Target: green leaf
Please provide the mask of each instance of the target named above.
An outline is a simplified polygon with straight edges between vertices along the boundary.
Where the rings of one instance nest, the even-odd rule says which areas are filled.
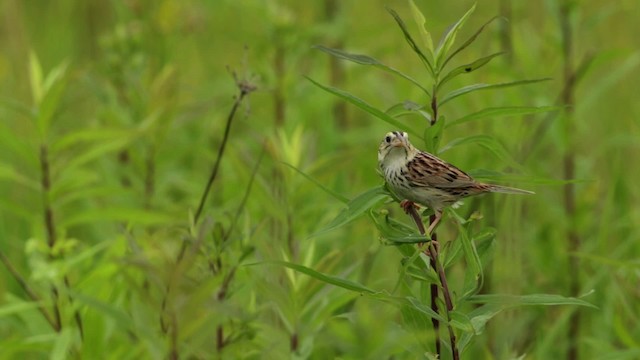
[[[30,179],[27,177],[17,172],[12,165],[0,162],[0,181],[7,180],[19,184],[28,188],[34,191],[41,191],[41,185],[38,181]]]
[[[449,61],[456,55],[470,45],[480,34],[484,29],[487,26],[495,20],[499,18],[505,19],[506,21],[506,18],[499,16],[495,16],[488,21],[484,24],[468,39],[459,47],[453,52],[448,56],[442,65],[443,69]]]
[[[369,190],[359,195],[348,203],[346,208],[341,211],[329,224],[311,236],[312,237],[320,235],[345,225],[355,220],[367,212],[373,207],[389,196],[383,187],[379,186]]]
[[[353,54],[337,49],[328,48],[317,44],[314,48],[315,48],[338,58],[351,61],[363,65],[370,65],[401,77],[409,81],[420,88],[428,97],[431,93],[416,80],[400,71],[384,64],[374,58],[360,54]]]
[[[430,54],[433,54],[434,48],[432,38],[430,34],[426,28],[426,20],[424,16],[413,0],[409,0],[411,10],[414,20],[418,26],[420,35],[423,42]]]
[[[36,302],[31,302],[21,301],[14,303],[7,303],[0,307],[0,318],[7,316],[13,315],[20,312],[29,311],[37,309],[42,305]]]
[[[375,294],[375,291],[363,285],[353,281],[321,273],[305,266],[285,261],[266,261],[260,263],[250,264],[253,265],[266,264],[281,265],[314,278],[323,282],[337,286],[348,290],[371,294]]]
[[[451,26],[441,39],[437,48],[435,52],[435,61],[436,67],[439,71],[443,68],[444,64],[443,60],[446,54],[454,43],[457,33],[467,20],[474,11],[476,7],[476,2],[456,23]]]
[[[427,123],[431,123],[432,116],[429,112],[424,110],[426,105],[422,105],[409,100],[404,101],[394,105],[385,111],[386,114],[393,117],[397,117],[415,114],[419,115],[422,119],[426,120]]]
[[[454,310],[454,311],[449,312],[450,319],[449,323],[455,328],[459,329],[466,333],[474,333],[474,328],[469,318],[466,314]]]
[[[424,133],[425,145],[427,151],[433,154],[438,153],[438,149],[442,136],[446,121],[444,116],[441,116],[439,120],[433,125],[426,128]]]
[[[431,318],[434,318],[441,321],[445,321],[445,319],[433,310],[432,311],[431,307],[424,304],[414,297],[406,297],[407,300],[411,305],[414,309],[422,313],[423,313]]]
[[[530,305],[541,305],[545,306],[560,305],[573,305],[584,306],[597,309],[595,305],[580,299],[572,297],[565,297],[560,295],[550,294],[511,295],[501,294],[483,294],[481,295],[475,295],[468,298],[466,302],[481,304],[494,304],[506,307],[512,307]]]
[[[176,216],[166,213],[126,208],[101,208],[99,209],[92,209],[72,215],[60,221],[61,227],[68,227],[80,224],[95,223],[106,223],[115,221],[127,224],[141,224],[145,225],[162,224],[170,224],[176,222]]]
[[[35,105],[38,106],[39,105],[43,95],[43,81],[42,68],[39,61],[37,56],[34,51],[31,51],[29,61],[29,77],[31,89],[32,97]]]
[[[545,81],[551,80],[551,78],[540,78],[542,79],[522,80],[517,81],[495,84],[473,84],[453,91],[447,94],[440,99],[439,107],[442,107],[446,103],[451,100],[460,96],[476,91],[481,90],[485,90],[501,88],[523,85]]]
[[[361,99],[349,93],[342,90],[327,86],[325,86],[309,78],[306,78],[315,85],[326,91],[335,95],[353,104],[372,115],[392,125],[396,128],[407,132],[416,136],[421,139],[421,135],[406,126],[379,109],[375,108]]]
[[[440,88],[446,83],[457,76],[461,74],[465,74],[470,73],[480,68],[486,64],[494,58],[505,53],[503,52],[499,52],[481,58],[470,63],[455,68],[448,73],[444,77],[438,84],[436,91]]]
[[[81,129],[69,133],[62,136],[52,144],[51,149],[54,152],[58,152],[81,143],[88,143],[92,144],[100,142],[107,142],[114,141],[125,138],[129,138],[133,135],[131,130],[108,128],[98,128],[96,129]]]
[[[484,276],[481,262],[474,243],[470,238],[468,233],[469,229],[458,222],[459,234],[460,234],[459,239],[462,243],[462,247],[465,257],[465,261],[468,268],[466,272],[466,276],[471,276],[472,278],[465,282],[465,291],[461,297],[463,299],[467,297],[478,293],[482,288],[484,280]]]
[[[475,135],[472,136],[454,139],[446,145],[440,149],[440,154],[460,145],[477,144],[488,150],[498,158],[512,166],[518,169],[522,169],[522,166],[516,162],[507,150],[493,137],[486,135]]]
[[[515,116],[527,115],[545,112],[558,111],[564,108],[564,106],[541,106],[537,107],[529,106],[519,106],[515,107],[494,107],[486,108],[474,113],[465,116],[450,122],[446,126],[447,128],[464,123],[475,120],[492,117]]]
[[[328,194],[335,198],[337,200],[345,204],[349,203],[349,199],[343,196],[328,188],[323,184],[290,164],[283,162],[281,163],[292,169],[316,185]]]
[[[434,68],[431,62],[420,49],[415,42],[408,31],[406,26],[403,21],[395,11],[387,7],[387,11],[391,14],[403,33],[406,40],[413,50],[419,57],[432,76],[435,77],[435,73]]]
[[[73,336],[72,328],[67,327],[62,329],[62,331],[57,334],[49,359],[54,360],[62,360],[67,359],[73,342]]]

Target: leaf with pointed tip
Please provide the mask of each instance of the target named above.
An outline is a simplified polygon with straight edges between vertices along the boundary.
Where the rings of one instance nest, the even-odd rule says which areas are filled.
[[[415,21],[418,26],[421,37],[423,42],[430,54],[433,54],[434,48],[432,39],[430,33],[426,29],[426,20],[424,16],[413,0],[410,0],[409,3],[410,3],[411,11]]]
[[[394,18],[403,33],[406,40],[409,44],[413,50],[419,57],[429,71],[432,76],[435,76],[435,73],[433,65],[425,55],[420,49],[415,42],[408,31],[406,26],[403,21],[400,17],[393,9],[387,8],[387,10]]]
[[[484,29],[487,26],[495,20],[501,18],[506,20],[507,19],[501,16],[495,16],[492,18],[484,24],[468,39],[459,47],[453,52],[449,55],[442,65],[443,69],[452,58],[471,44],[480,34]]]
[[[451,100],[455,98],[475,91],[502,88],[535,83],[551,80],[551,78],[541,78],[539,79],[522,80],[516,81],[503,83],[493,84],[473,84],[453,91],[447,94],[440,99],[439,106],[442,107],[446,103]]]
[[[524,170],[520,164],[518,164],[501,143],[500,143],[493,137],[486,135],[476,135],[467,137],[458,138],[451,141],[446,145],[440,149],[439,154],[443,153],[453,148],[461,145],[476,144],[481,146],[488,150],[501,160],[513,167],[520,170]]]
[[[597,306],[575,297],[566,297],[554,294],[540,294],[518,295],[496,294],[480,294],[472,296],[467,299],[467,302],[479,304],[494,304],[507,307],[538,305],[550,306],[557,305],[573,305],[584,306],[597,309]]]
[[[465,74],[470,73],[480,68],[485,65],[494,58],[505,53],[503,52],[499,52],[481,58],[476,60],[471,63],[459,66],[452,70],[448,73],[444,77],[438,84],[437,89],[441,87],[446,83],[457,76],[461,74]]]
[[[312,237],[320,235],[350,223],[364,214],[383,200],[389,196],[386,190],[382,186],[378,186],[367,191],[359,195],[350,201],[347,205],[330,223],[320,230],[309,237]]]
[[[323,185],[322,183],[290,164],[283,162],[282,163],[295,171],[319,187],[327,193],[339,201],[345,204],[349,203],[349,199],[339,194]]]
[[[265,262],[252,264],[252,265],[269,264],[278,265],[286,267],[309,276],[326,283],[353,291],[370,294],[375,294],[375,291],[363,285],[353,281],[322,273],[302,265],[284,261],[267,261]]]
[[[363,65],[370,65],[401,77],[409,81],[418,87],[430,97],[430,92],[425,88],[416,80],[400,71],[392,67],[386,65],[374,58],[363,54],[353,54],[337,49],[328,48],[320,45],[316,45],[315,48],[338,58],[354,62]]]
[[[372,106],[363,100],[345,91],[335,88],[323,85],[310,78],[306,78],[315,85],[326,91],[335,95],[357,106],[363,110],[384,121],[394,126],[395,128],[403,130],[418,137],[418,138],[422,139],[421,135],[406,126],[384,112]]]
[[[455,23],[447,30],[441,39],[437,48],[435,52],[435,63],[436,69],[441,70],[443,67],[443,60],[446,54],[449,50],[455,41],[456,36],[458,31],[462,27],[469,17],[474,11],[476,7],[476,2],[456,23]]]
[[[433,125],[426,128],[424,134],[425,142],[425,146],[427,151],[434,154],[438,153],[438,149],[443,132],[444,128],[445,128],[446,120],[444,116],[441,116],[439,120]]]
[[[524,106],[519,106],[517,107],[494,107],[486,108],[450,122],[446,126],[447,128],[464,123],[475,120],[492,117],[526,115],[544,112],[558,111],[564,108],[564,106],[542,106],[538,107]]]

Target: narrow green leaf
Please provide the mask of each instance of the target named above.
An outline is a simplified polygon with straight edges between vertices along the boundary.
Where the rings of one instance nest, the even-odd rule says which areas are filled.
[[[285,261],[266,261],[260,263],[250,264],[252,265],[267,264],[280,265],[291,269],[309,276],[326,283],[340,287],[348,290],[371,294],[375,294],[375,291],[363,285],[348,279],[344,279],[330,275],[325,274],[317,271],[305,266]]]
[[[349,201],[349,199],[341,195],[330,189],[323,184],[292,165],[284,162],[281,163],[292,169],[304,177],[308,180],[316,185],[328,194],[335,198],[337,200],[343,203],[347,204]]]
[[[81,129],[69,133],[62,136],[52,144],[51,149],[54,152],[58,152],[81,143],[94,143],[112,141],[130,137],[133,135],[131,130],[108,128],[96,128],[94,129]]]
[[[425,145],[427,151],[433,154],[438,153],[438,149],[442,136],[446,121],[445,117],[441,116],[439,120],[433,125],[426,128],[424,133]]]
[[[383,200],[389,196],[382,186],[379,186],[369,190],[359,195],[348,203],[346,208],[341,211],[329,224],[317,232],[311,235],[311,237],[320,235],[350,223],[364,214]]]
[[[474,333],[474,328],[469,318],[466,314],[454,310],[448,313],[451,319],[449,322],[453,327],[461,330],[465,333]]]
[[[412,234],[404,236],[399,236],[387,235],[383,238],[388,241],[390,246],[391,245],[414,244],[419,243],[423,243],[429,241],[429,240],[426,236],[422,235],[415,233],[417,234]]]
[[[406,26],[400,16],[393,10],[387,7],[387,11],[391,14],[403,33],[406,40],[411,47],[413,51],[417,54],[427,69],[434,78],[435,76],[435,71],[433,66],[431,62],[420,49],[415,42],[408,31]]]
[[[453,91],[447,94],[441,98],[439,103],[440,107],[449,101],[457,97],[476,91],[481,90],[485,90],[510,87],[514,86],[523,85],[545,81],[551,80],[551,78],[540,78],[542,79],[522,80],[518,81],[495,84],[473,84]]]
[[[541,305],[545,306],[560,305],[573,305],[584,306],[597,309],[595,305],[580,299],[572,297],[565,297],[560,295],[550,294],[511,295],[503,294],[482,294],[472,296],[467,299],[467,302],[482,304],[494,304],[509,307],[529,305]]]
[[[406,297],[406,298],[413,308],[423,313],[431,318],[434,318],[442,321],[446,320],[437,313],[431,309],[431,307],[424,304],[414,297]]]
[[[487,26],[495,20],[501,18],[506,20],[506,18],[499,16],[495,16],[488,21],[484,24],[468,39],[459,47],[453,52],[448,56],[442,65],[443,69],[446,65],[452,58],[463,50],[471,44],[480,34],[484,29]]]
[[[62,329],[62,331],[57,334],[56,339],[54,343],[51,351],[49,359],[54,360],[61,360],[68,359],[69,352],[70,352],[73,340],[72,334],[73,336],[72,328],[68,327]]]
[[[460,234],[459,238],[462,244],[462,247],[465,257],[466,264],[468,268],[467,275],[473,277],[469,280],[472,284],[465,284],[465,291],[461,298],[463,299],[467,297],[478,293],[482,288],[484,280],[484,276],[481,262],[474,243],[470,238],[468,232],[468,228],[459,223],[458,222],[459,234]]]
[[[43,95],[43,80],[42,69],[39,61],[37,56],[34,51],[31,51],[29,61],[29,76],[32,96],[34,103],[37,107],[39,105]]]
[[[37,310],[41,305],[36,302],[31,302],[21,301],[16,303],[8,303],[3,305],[0,309],[0,318],[7,316],[12,315],[26,311]]]
[[[68,227],[80,224],[95,223],[106,223],[116,221],[128,224],[141,224],[145,225],[160,224],[168,224],[173,223],[177,220],[173,215],[166,213],[148,211],[126,208],[103,208],[99,209],[92,209],[79,213],[73,215],[60,221],[61,227]]]
[[[436,67],[438,70],[442,70],[444,64],[443,59],[445,59],[446,54],[454,43],[457,35],[457,33],[467,20],[474,11],[476,7],[476,2],[456,23],[455,23],[446,31],[444,35],[441,39],[435,53],[436,60],[435,61]]]
[[[461,145],[476,144],[481,146],[488,150],[498,158],[517,169],[523,170],[521,165],[517,163],[514,159],[501,143],[500,143],[493,137],[486,135],[475,135],[472,136],[454,139],[446,145],[440,149],[440,154],[445,152],[453,148]]]
[[[326,91],[335,95],[353,104],[372,115],[394,126],[394,127],[405,131],[416,136],[421,139],[421,135],[417,133],[400,122],[388,115],[384,112],[372,106],[361,99],[349,93],[342,90],[327,86],[325,86],[309,78],[306,78],[315,85]]]
[[[453,69],[448,73],[444,77],[438,84],[437,89],[441,88],[445,84],[452,79],[461,74],[467,74],[472,72],[480,68],[486,64],[494,58],[505,53],[503,52],[499,52],[481,58],[472,62],[468,64],[462,65]]]
[[[385,111],[386,114],[393,117],[397,117],[416,114],[423,118],[427,123],[431,123],[432,116],[429,112],[424,110],[427,107],[409,100],[406,100],[402,102],[394,105]]]
[[[432,39],[431,34],[427,31],[426,26],[426,20],[424,16],[413,0],[409,1],[412,14],[417,25],[419,29],[419,32],[423,42],[430,54],[433,54],[434,48]]]
[[[516,107],[494,107],[486,108],[450,122],[446,126],[447,128],[464,123],[475,120],[492,117],[513,116],[527,115],[544,112],[558,111],[564,108],[564,106],[541,106],[537,107],[527,106],[520,106]]]
[[[328,48],[320,45],[316,45],[315,48],[338,58],[354,62],[363,65],[369,65],[391,73],[407,80],[418,87],[429,97],[431,93],[416,80],[400,71],[392,67],[386,65],[374,58],[361,54],[353,54],[337,49]]]
[[[41,188],[41,184],[37,180],[33,180],[17,172],[12,165],[0,162],[0,181],[7,180],[24,186],[34,191],[39,191]]]

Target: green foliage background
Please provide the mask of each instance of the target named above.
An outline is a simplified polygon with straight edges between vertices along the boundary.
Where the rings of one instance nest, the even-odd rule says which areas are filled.
[[[424,82],[428,79],[384,5],[396,10],[417,35],[407,1],[270,1],[81,1],[33,2],[2,0],[0,34],[0,212],[0,358],[280,358],[414,359],[431,350],[433,334],[428,323],[385,302],[340,288],[268,261],[285,261],[391,293],[401,277],[402,253],[380,242],[378,231],[366,217],[314,237],[345,207],[339,198],[350,199],[382,183],[376,171],[377,145],[390,126],[314,85],[307,78],[345,90],[384,110],[406,100],[425,103],[424,95],[411,84],[372,67],[337,61],[311,46],[319,44],[367,54]],[[581,358],[640,358],[639,197],[640,103],[635,100],[640,61],[637,0],[624,0],[609,4],[586,0],[571,2],[569,18],[574,40],[573,67],[589,64],[578,81],[571,111],[487,118],[448,128],[441,143],[484,133],[497,141],[488,146],[472,143],[449,149],[441,157],[488,180],[492,170],[512,174],[513,185],[537,191],[534,197],[485,196],[465,203],[461,213],[480,212],[484,217],[473,226],[495,232],[482,259],[486,276],[484,293],[577,295],[596,306],[520,307],[498,313],[465,352],[463,358],[559,358],[567,354],[569,317],[580,311],[578,346]],[[563,50],[559,1],[526,2],[482,1],[459,35],[465,39],[495,14],[505,14],[510,20],[494,22],[459,58],[467,62],[501,50],[510,51],[478,71],[452,80],[450,90],[472,83],[493,83],[549,77],[551,81],[516,88],[481,91],[449,103],[440,110],[449,122],[490,106],[541,106],[562,104]],[[242,103],[234,119],[219,173],[198,225],[192,221],[217,153],[237,88],[232,72],[258,87]],[[435,40],[474,3],[463,1],[417,1]],[[566,154],[575,158],[576,205],[569,217],[564,203]],[[456,239],[457,228],[449,218],[439,229],[440,242]],[[465,280],[464,265],[449,269],[456,294]],[[425,129],[425,119],[412,115],[398,119],[413,129]],[[579,249],[568,251],[567,229],[575,229],[581,241]],[[61,327],[55,330],[40,311],[52,314],[55,307],[60,311]],[[49,189],[42,185],[43,147],[51,176]],[[44,213],[50,208],[56,246],[47,246],[51,234]],[[410,225],[394,202],[383,208]],[[18,281],[21,277],[38,298],[35,302]],[[184,243],[189,244],[182,261],[175,261]],[[571,271],[570,259],[579,259],[579,271]],[[570,286],[577,277],[580,292],[572,294]]]

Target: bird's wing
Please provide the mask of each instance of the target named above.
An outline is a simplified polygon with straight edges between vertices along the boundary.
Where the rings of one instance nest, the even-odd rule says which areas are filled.
[[[415,186],[424,187],[453,188],[469,187],[477,184],[469,175],[456,167],[430,154],[423,152],[418,152],[408,164],[408,176],[410,180]]]

